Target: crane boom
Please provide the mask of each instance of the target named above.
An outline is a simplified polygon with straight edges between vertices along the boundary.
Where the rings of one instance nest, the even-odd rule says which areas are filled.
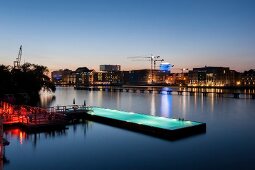
[[[157,61],[162,62],[165,60],[163,59],[161,59],[159,60],[154,60],[154,71],[156,68],[156,62],[159,62]]]
[[[14,62],[14,68],[16,69],[20,69],[20,65],[22,53],[22,44],[19,49],[19,51],[18,56]]]
[[[151,65],[150,71],[151,73],[151,82],[153,85],[154,79],[153,81],[154,77],[153,79],[154,76],[153,73],[154,75],[153,71],[154,73],[153,66],[154,63],[154,70],[155,68],[156,61],[164,61],[163,59],[161,60],[156,60],[161,57],[159,56],[154,56],[152,55],[148,57],[137,56],[133,57],[127,57],[130,59],[136,59],[132,61],[137,61],[137,59],[142,59],[142,58],[146,59],[150,59],[148,60],[144,60],[146,61],[150,61]],[[138,60],[140,61],[142,60]]]

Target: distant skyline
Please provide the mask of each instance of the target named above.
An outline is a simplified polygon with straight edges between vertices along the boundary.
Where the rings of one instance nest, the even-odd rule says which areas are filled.
[[[242,71],[255,68],[255,0],[249,0],[42,0],[0,0],[0,64],[12,65],[18,54],[19,46],[23,46],[22,63],[24,61],[47,66],[51,70],[63,68],[75,69],[82,66],[98,70],[100,64],[120,64],[123,71],[124,70],[150,68],[150,61],[133,61],[127,57],[158,55],[167,62],[174,64],[176,68],[188,68],[208,66],[225,66],[238,71]]]

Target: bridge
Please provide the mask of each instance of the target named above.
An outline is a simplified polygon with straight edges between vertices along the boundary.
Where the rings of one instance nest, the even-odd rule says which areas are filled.
[[[161,94],[174,95],[172,94],[183,95],[187,95],[192,96],[197,95],[201,95],[205,97],[206,97],[209,95],[214,95],[218,97],[229,97],[238,99],[239,98],[255,99],[255,92],[251,93],[233,92],[213,92],[197,90],[198,91],[190,90],[178,90],[174,91],[171,89],[157,88],[137,87],[91,87],[81,86],[79,87],[75,87],[76,90],[98,91],[109,92],[125,92],[138,93]]]

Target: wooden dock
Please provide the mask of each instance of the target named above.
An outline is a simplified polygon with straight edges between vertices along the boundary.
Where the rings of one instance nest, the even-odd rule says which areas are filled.
[[[48,130],[65,128],[68,123],[75,121],[82,119],[85,119],[85,116],[88,110],[87,107],[83,106],[76,105],[64,106],[59,106],[47,108],[46,109],[42,108],[27,106],[15,106],[5,102],[0,102],[0,112],[2,123],[5,129],[6,128],[15,126],[18,127],[22,128],[28,131]]]

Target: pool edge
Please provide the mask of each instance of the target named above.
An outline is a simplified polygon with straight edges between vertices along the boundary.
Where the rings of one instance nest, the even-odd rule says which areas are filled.
[[[199,123],[201,124],[181,128],[172,130],[149,126],[135,123],[131,122],[128,122],[111,118],[99,116],[97,115],[87,114],[87,118],[90,120],[115,127],[118,127],[124,129],[131,130],[131,131],[143,133],[147,135],[154,136],[170,140],[175,140],[193,135],[206,133],[206,123],[200,122]]]

